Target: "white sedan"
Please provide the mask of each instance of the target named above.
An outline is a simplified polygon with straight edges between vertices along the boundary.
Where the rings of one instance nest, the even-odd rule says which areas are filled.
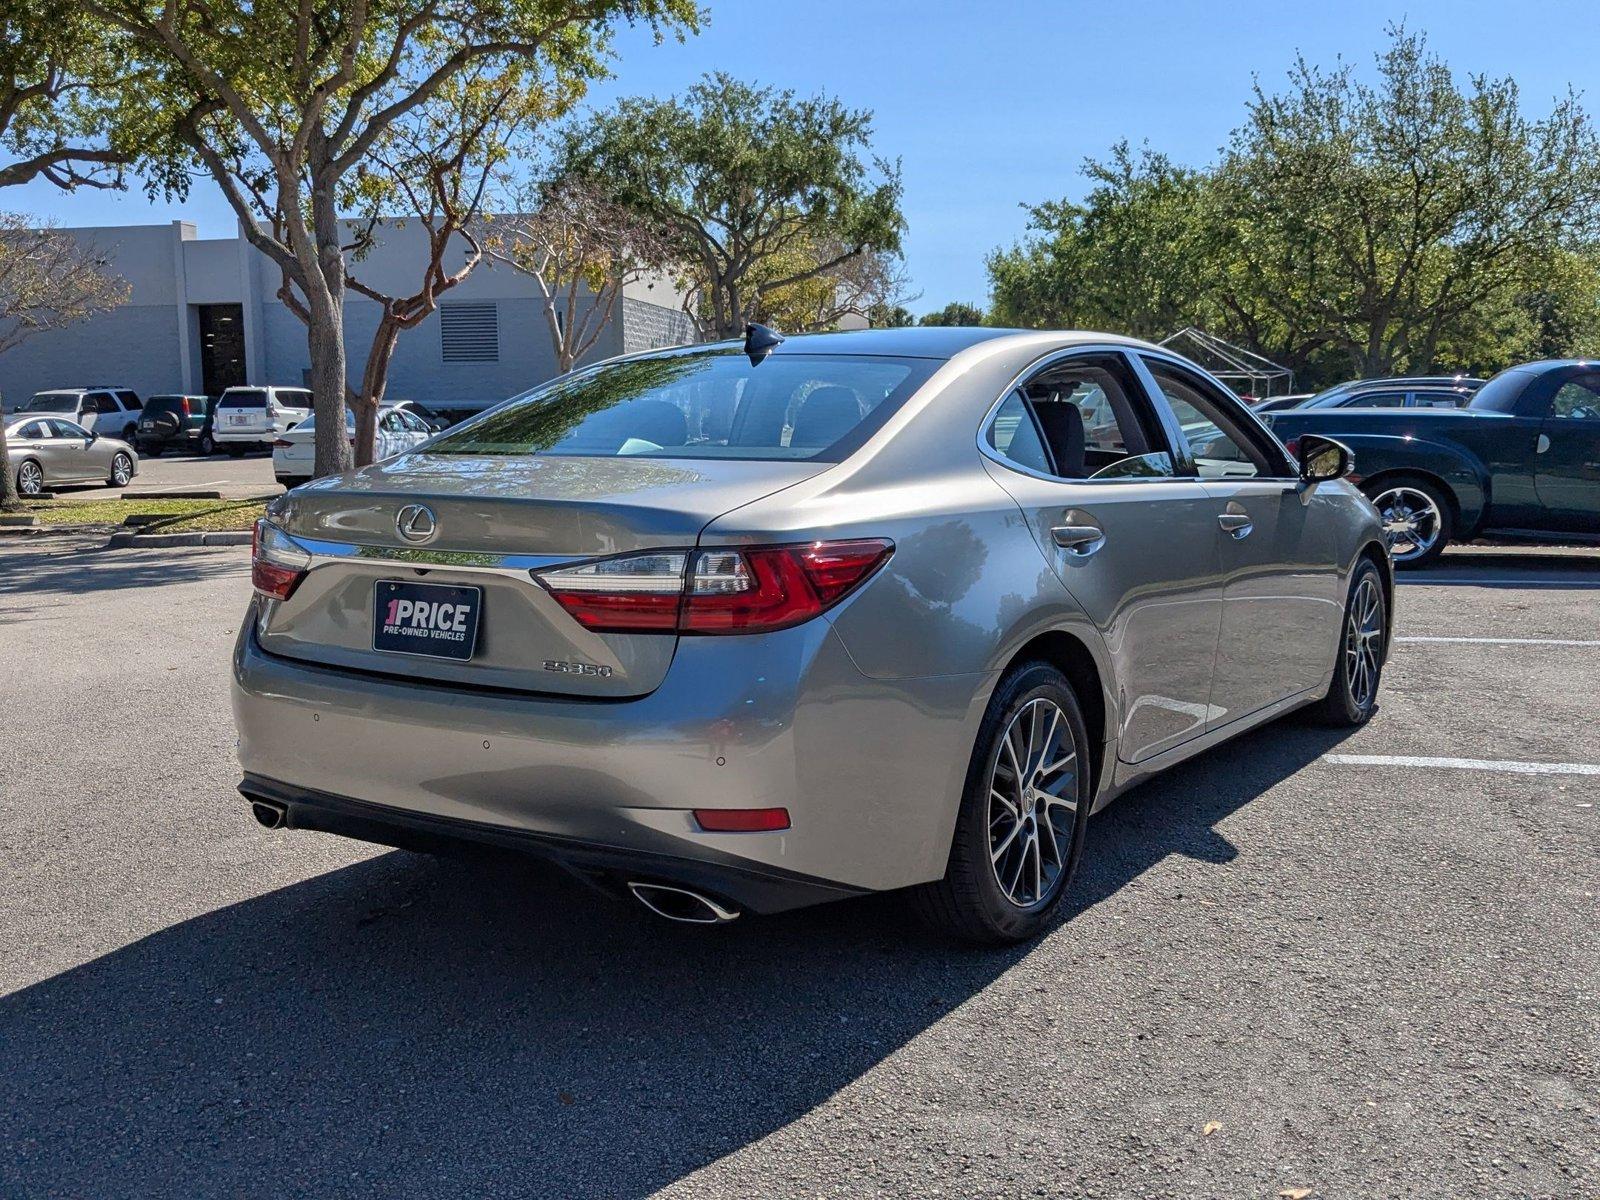
[[[313,477],[314,453],[314,413],[272,442],[274,474],[278,482],[288,488],[307,482]],[[433,436],[433,432],[421,418],[401,406],[386,404],[379,407],[374,461],[382,461],[408,451]],[[355,428],[354,414],[346,409],[347,431],[353,443]]]

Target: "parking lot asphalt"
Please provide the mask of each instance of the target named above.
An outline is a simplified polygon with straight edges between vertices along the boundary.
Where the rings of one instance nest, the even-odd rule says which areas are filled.
[[[255,826],[237,795],[226,687],[228,649],[248,591],[248,559],[239,550],[109,551],[55,538],[0,551],[0,1196],[733,1196],[1592,1197],[1600,1184],[1600,840],[1597,835],[1600,747],[1600,570],[1582,558],[1554,565],[1509,554],[1455,554],[1399,587],[1397,641],[1374,722],[1348,737],[1287,718],[1193,761],[1120,800],[1093,822],[1069,920],[1036,944],[1005,951],[962,950],[925,933],[887,896],[700,932],[657,923],[518,862],[450,862]]]
[[[204,458],[185,451],[167,451],[157,457],[141,454],[139,472],[125,489],[97,486],[60,488],[56,495],[61,497],[95,500],[123,497],[132,498],[152,492],[178,490],[220,491],[225,499],[280,494],[284,489],[275,480],[270,453],[255,452],[236,458],[221,453]]]

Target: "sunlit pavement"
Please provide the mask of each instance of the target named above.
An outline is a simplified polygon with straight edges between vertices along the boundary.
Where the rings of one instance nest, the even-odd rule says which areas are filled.
[[[1279,1196],[1570,1196],[1591,1194],[1599,1172],[1600,955],[1595,774],[1496,770],[1494,763],[1600,765],[1600,570],[1582,554],[1555,565],[1510,553],[1455,553],[1400,587],[1397,643],[1375,721],[1348,738],[1289,718],[1231,744],[1126,797],[1094,821],[1070,919],[1035,946],[998,953],[954,948],[923,932],[887,897],[699,932],[662,925],[519,862],[453,863],[255,826],[238,797],[226,689],[227,653],[250,583],[241,551],[93,551],[88,542],[43,539],[0,548],[0,1196],[917,1195]]]

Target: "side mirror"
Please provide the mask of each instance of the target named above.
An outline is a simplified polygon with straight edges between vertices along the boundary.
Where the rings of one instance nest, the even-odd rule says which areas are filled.
[[[1341,442],[1317,434],[1304,434],[1296,440],[1297,444],[1294,449],[1299,465],[1299,475],[1302,482],[1310,484],[1343,478],[1354,469],[1354,456],[1350,449]]]

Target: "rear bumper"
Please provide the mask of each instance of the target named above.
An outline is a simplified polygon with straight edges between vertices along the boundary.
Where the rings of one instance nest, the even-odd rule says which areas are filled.
[[[246,793],[291,805],[291,823],[381,841],[396,829],[513,845],[566,863],[645,871],[651,879],[689,884],[759,912],[917,883],[942,875],[975,732],[991,681],[986,675],[879,681],[861,675],[827,620],[750,638],[687,638],[656,692],[631,700],[602,700],[477,689],[327,667],[266,653],[255,639],[253,604],[236,644],[232,693]],[[783,832],[709,833],[700,829],[690,810],[699,807],[785,807],[793,824]]]
[[[671,852],[671,848],[623,847],[405,810],[300,788],[247,774],[237,789],[248,800],[284,806],[287,829],[319,831],[385,845],[424,850],[477,845],[492,846],[521,852],[619,892],[627,882],[663,883],[688,888],[736,908],[759,913],[771,913],[846,898],[864,890],[769,867],[755,867],[732,856],[704,850],[692,859]]]

